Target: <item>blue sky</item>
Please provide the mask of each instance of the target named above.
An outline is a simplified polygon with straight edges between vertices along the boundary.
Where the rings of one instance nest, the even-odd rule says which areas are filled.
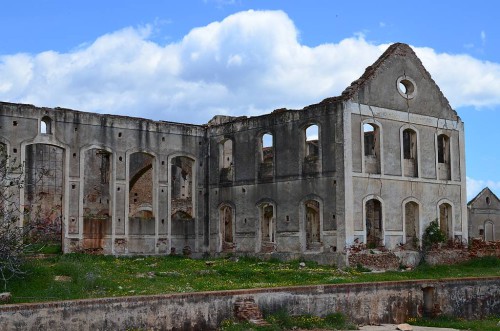
[[[410,43],[465,124],[468,194],[469,200],[487,185],[500,196],[500,156],[498,152],[500,112],[500,25],[496,17],[500,6],[495,1],[422,1],[414,2],[392,1],[294,1],[196,0],[174,1],[153,0],[141,1],[101,1],[17,0],[2,3],[0,14],[0,100],[53,107],[58,106],[87,111],[118,114],[180,122],[205,123],[215,114],[242,115],[252,116],[283,107],[299,108],[338,94],[355,79],[393,42]]]

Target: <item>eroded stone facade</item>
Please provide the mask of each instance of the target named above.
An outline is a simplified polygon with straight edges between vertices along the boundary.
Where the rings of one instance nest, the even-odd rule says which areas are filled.
[[[27,185],[19,191],[20,205],[27,207],[43,198],[47,216],[58,226],[64,250],[89,249],[109,254],[228,253],[272,253],[284,257],[333,257],[355,242],[391,248],[401,245],[417,248],[424,229],[431,220],[437,219],[450,238],[467,238],[467,223],[463,124],[410,47],[404,44],[394,44],[356,81],[340,95],[299,110],[278,109],[269,114],[250,118],[217,116],[205,125],[191,125],[118,116],[87,113],[61,108],[50,109],[21,104],[0,103],[0,140],[7,148],[12,160],[25,165]],[[31,189],[29,184],[41,173],[51,188]]]

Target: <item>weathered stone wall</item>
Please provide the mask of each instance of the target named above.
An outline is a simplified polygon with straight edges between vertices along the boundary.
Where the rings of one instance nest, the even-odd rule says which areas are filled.
[[[426,280],[418,281],[329,285],[197,293],[69,301],[34,304],[8,305],[0,306],[0,322],[3,330],[116,330],[138,329],[165,330],[207,330],[214,329],[225,319],[233,318],[235,303],[244,298],[252,297],[265,314],[284,309],[293,315],[310,314],[321,316],[334,312],[341,312],[355,323],[400,323],[411,317],[422,316],[422,314],[442,314],[467,318],[479,318],[500,313],[500,277],[487,278],[448,279],[437,281]]]
[[[37,158],[41,151],[56,149],[61,151],[60,155],[62,167],[56,182],[50,184],[51,176],[45,175],[42,182],[58,189],[57,202],[46,205],[49,210],[56,208],[62,214],[58,218],[61,224],[63,250],[67,252],[83,249],[97,249],[106,254],[165,254],[173,247],[180,251],[187,245],[193,252],[203,252],[208,245],[203,238],[208,235],[205,231],[204,184],[205,167],[198,166],[198,160],[203,161],[206,148],[204,142],[205,128],[201,126],[150,120],[121,116],[96,114],[58,108],[54,109],[0,102],[0,141],[6,145],[12,160],[16,160],[19,165],[25,162],[29,169],[35,152]],[[195,160],[197,167],[193,182],[193,191],[202,193],[196,194],[192,218],[196,234],[189,238],[174,242],[171,235],[169,179],[171,160],[178,156],[185,156]],[[87,154],[100,149],[109,153],[109,173],[98,165],[93,165]],[[54,171],[52,156],[39,162],[49,175]],[[28,186],[20,191],[20,205],[28,206],[30,193]],[[95,219],[85,227],[85,216],[97,214],[103,209],[104,219]],[[141,173],[142,159],[134,161],[138,155],[152,164]],[[105,190],[93,189],[105,181]],[[46,132],[42,124],[43,120],[48,123]],[[48,191],[43,187],[43,192],[39,192],[45,197]],[[136,178],[137,173],[141,174],[141,178]]]

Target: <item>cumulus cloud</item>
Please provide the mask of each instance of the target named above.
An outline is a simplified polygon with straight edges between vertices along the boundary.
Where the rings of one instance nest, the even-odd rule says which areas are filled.
[[[469,201],[475,197],[480,191],[486,187],[489,187],[493,192],[499,196],[500,190],[500,182],[497,182],[489,180],[479,180],[469,177],[466,178],[467,192],[467,200]]]
[[[257,115],[281,107],[298,108],[341,93],[343,89],[362,74],[366,66],[372,64],[388,46],[373,44],[360,35],[347,38],[336,43],[328,43],[312,47],[301,44],[293,21],[283,11],[246,11],[231,15],[221,21],[193,29],[180,40],[163,45],[151,41],[152,27],[127,28],[104,35],[67,53],[49,51],[37,54],[11,54],[0,56],[0,100],[29,103],[42,106],[58,106],[103,113],[112,113],[181,122],[204,123],[216,114],[239,115]],[[437,53],[431,48],[415,48],[417,53],[451,102],[453,107],[468,106],[484,107],[500,104],[500,64],[477,60],[471,56]],[[455,68],[461,68],[459,76]]]

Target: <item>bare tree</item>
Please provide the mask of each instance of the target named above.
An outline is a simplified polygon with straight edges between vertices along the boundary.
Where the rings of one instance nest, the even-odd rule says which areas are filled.
[[[15,159],[10,159],[5,145],[0,144],[0,279],[4,284],[5,289],[8,281],[14,277],[22,276],[25,273],[22,268],[26,254],[30,252],[34,246],[34,243],[42,236],[33,234],[39,233],[43,226],[43,222],[37,217],[32,217],[37,213],[28,207],[20,208],[19,201],[19,193],[24,184],[24,175],[22,165],[16,165]]]

